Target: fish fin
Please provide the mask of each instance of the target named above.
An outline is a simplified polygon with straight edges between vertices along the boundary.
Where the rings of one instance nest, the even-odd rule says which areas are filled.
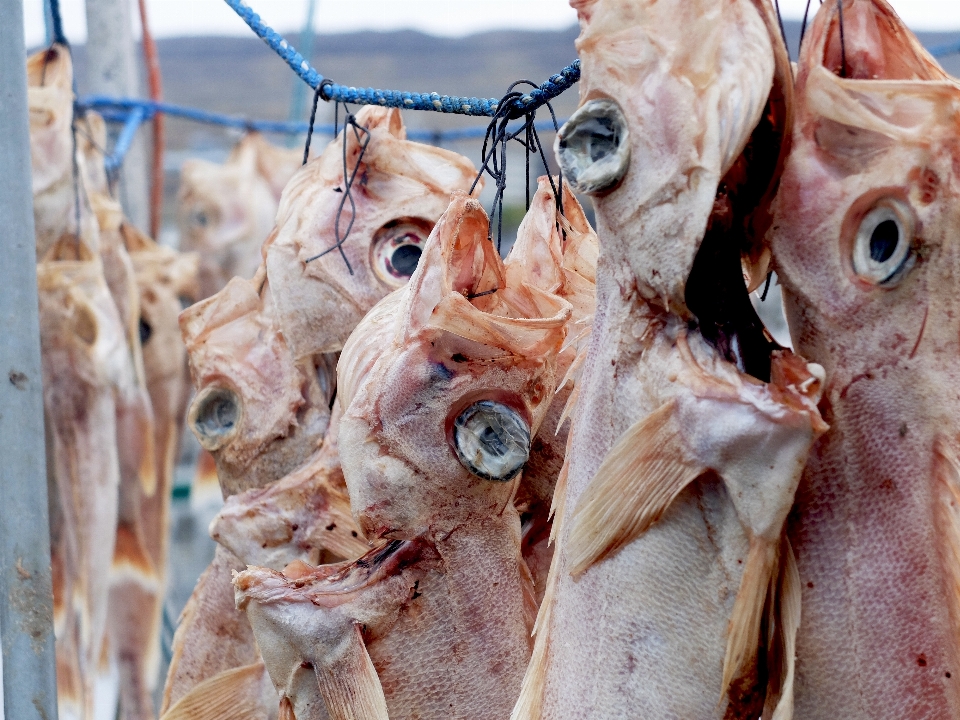
[[[936,475],[940,485],[938,496],[940,508],[940,523],[944,530],[943,554],[950,591],[949,606],[955,622],[960,626],[960,462],[949,441],[944,437],[938,437],[934,443]]]
[[[354,623],[352,633],[333,664],[315,665],[317,681],[331,720],[389,720],[384,694],[379,677],[365,646],[359,625]]]
[[[293,705],[289,697],[283,697],[281,700],[277,720],[297,720],[294,712]]]
[[[721,698],[726,694],[734,680],[754,671],[759,645],[760,630],[764,609],[777,559],[777,544],[755,536],[751,540],[743,575],[728,626],[728,635],[721,690]]]
[[[269,683],[263,662],[253,664],[225,671],[200,683],[180,699],[161,716],[160,720],[221,720],[228,717],[232,720],[260,720],[269,715],[269,710],[263,707],[263,690],[264,682]]]
[[[781,653],[778,664],[780,669],[779,694],[775,707],[769,715],[772,720],[792,720],[794,703],[794,685],[796,658],[796,637],[800,622],[801,612],[801,589],[799,573],[794,553],[788,539],[784,538],[781,545],[780,576],[777,588],[776,608],[779,612],[779,623],[771,622],[771,626],[779,627],[779,642]],[[773,693],[768,689],[768,698],[773,698]],[[768,717],[766,708],[762,716]]]
[[[552,545],[559,536],[559,532],[565,515],[565,509],[567,489],[567,482],[569,474],[569,463],[571,455],[571,448],[573,433],[568,433],[564,456],[564,461],[558,476],[551,502],[551,506],[548,518],[553,518],[548,544]]]
[[[574,385],[567,399],[557,424],[555,433],[558,434],[565,421],[570,418],[578,400],[580,385]]]
[[[523,604],[523,617],[525,626],[532,637],[538,613],[538,605],[536,595],[534,578],[526,561],[521,556],[518,560],[520,569],[520,573]]]
[[[638,537],[658,519],[682,490],[707,468],[693,459],[682,441],[682,432],[675,413],[676,400],[671,400],[632,426],[619,438],[602,463],[574,511],[566,552],[571,574],[577,577],[595,563],[614,553]]]

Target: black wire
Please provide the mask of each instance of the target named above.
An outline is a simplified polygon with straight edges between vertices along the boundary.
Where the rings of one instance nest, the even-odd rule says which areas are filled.
[[[782,38],[784,45],[788,50],[789,55],[789,50],[785,31],[782,17],[779,5],[779,0],[774,0],[775,4],[775,9],[777,14],[779,26]]]
[[[346,113],[342,144],[344,185],[341,199],[337,212],[334,225],[335,237],[335,244],[326,250],[307,259],[306,262],[310,262],[326,255],[334,250],[338,250],[350,274],[354,274],[350,263],[343,248],[343,244],[349,236],[356,218],[356,204],[352,196],[352,188],[360,167],[362,160],[370,141],[370,132],[358,124],[354,115]],[[347,134],[352,131],[356,140],[360,145],[360,151],[352,170],[348,169],[347,148]],[[344,208],[349,200],[351,216],[345,231],[341,234],[341,219]]]
[[[306,165],[308,161],[311,142],[314,130],[315,123],[319,100],[321,96],[321,92],[322,84],[315,91],[306,139],[302,165]]]
[[[800,34],[799,46],[798,51],[798,58],[799,56],[799,50],[801,49],[807,26],[810,6],[812,0],[807,0],[805,11],[801,27]]]
[[[842,4],[842,0],[837,0],[837,4],[839,15],[839,25],[841,48],[841,77],[847,77],[847,65],[845,47],[844,24]]]
[[[765,302],[771,285],[772,275],[772,271],[768,271],[765,284],[764,289],[760,297],[760,302]]]
[[[545,151],[535,126],[536,110],[517,115],[517,104],[524,94],[514,89],[519,85],[538,86],[530,80],[518,80],[509,86],[507,93],[499,100],[497,112],[488,124],[481,151],[481,167],[470,189],[472,195],[484,173],[489,174],[497,186],[490,212],[491,222],[488,231],[488,238],[492,243],[492,223],[495,215],[497,228],[497,252],[502,253],[502,236],[503,202],[507,178],[507,158],[506,149],[509,142],[515,140],[524,147],[526,166],[526,205],[529,210],[531,200],[529,167],[531,155],[539,154],[545,167],[558,207],[562,211],[562,196],[550,173]],[[546,106],[551,114],[555,130],[560,130],[552,105],[548,102]],[[515,130],[510,132],[509,123],[522,117],[524,122]]]
[[[46,0],[50,10],[50,14],[52,22],[52,42],[70,47],[63,29],[63,24],[60,9],[59,0]]]

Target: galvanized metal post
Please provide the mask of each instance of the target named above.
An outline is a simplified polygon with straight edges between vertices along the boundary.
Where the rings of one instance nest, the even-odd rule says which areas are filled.
[[[88,61],[87,88],[91,93],[119,97],[140,97],[140,79],[132,27],[131,0],[86,0],[87,36],[86,48]],[[149,176],[147,160],[146,139],[140,131],[131,147],[120,174],[120,199],[127,217],[138,227],[146,232],[149,228]]]
[[[0,647],[2,654],[3,715],[8,720],[54,720],[57,715],[46,469],[43,418],[36,266],[22,4],[20,0],[0,0],[0,135],[0,306]]]

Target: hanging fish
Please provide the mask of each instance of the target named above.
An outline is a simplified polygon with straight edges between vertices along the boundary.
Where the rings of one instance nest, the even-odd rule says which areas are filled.
[[[960,461],[960,404],[956,392],[960,378],[958,283],[960,276],[960,83],[946,74],[884,0],[825,2],[805,37],[799,63],[793,147],[785,168],[776,204],[772,241],[790,327],[798,351],[824,365],[828,374],[821,408],[832,429],[814,446],[788,526],[802,581],[803,618],[797,639],[796,715],[800,718],[955,718],[960,716],[960,593]]]
[[[529,284],[560,296],[574,304],[571,326],[574,334],[558,357],[558,373],[565,380],[553,398],[541,432],[533,441],[515,503],[522,515],[522,552],[534,578],[538,602],[542,597],[552,552],[548,546],[549,514],[554,488],[562,464],[567,435],[564,411],[569,403],[582,353],[578,353],[593,312],[597,240],[580,206],[567,185],[563,185],[563,212],[558,208],[551,179],[542,176],[528,212],[518,231],[518,238],[504,264],[511,285]],[[254,489],[228,498],[224,508],[211,525],[211,535],[245,563],[279,570],[297,558],[314,565],[332,561],[325,558],[328,549],[339,557],[357,557],[370,549],[363,540],[358,540],[359,530],[351,515],[338,452],[339,404],[335,404],[331,424],[318,457],[299,471],[263,489]],[[387,343],[393,330],[391,313],[381,316]],[[367,323],[382,322],[368,317]]]
[[[114,552],[121,473],[117,441],[118,402],[121,390],[135,385],[123,328],[103,276],[102,266],[85,245],[69,237],[52,246],[38,267],[41,343],[51,502],[51,560],[54,597],[59,715],[64,719],[93,720],[95,687],[106,629],[110,581],[109,570]]]
[[[261,262],[260,247],[272,228],[283,188],[302,163],[303,151],[274,147],[258,133],[249,133],[235,147],[223,165],[199,159],[188,159],[181,167],[177,204],[181,249],[196,252],[201,256],[200,279],[200,298],[209,297],[223,288],[232,277],[251,277]]]
[[[520,552],[520,517],[511,500],[556,386],[556,362],[572,307],[564,299],[525,283],[513,286],[488,235],[488,217],[478,202],[459,191],[431,235],[410,286],[385,298],[358,327],[343,352],[338,369],[344,413],[339,434],[340,454],[352,506],[366,537],[381,543],[357,562],[314,568],[298,560],[281,572],[252,567],[236,577],[237,603],[251,619],[267,668],[281,696],[281,717],[313,718],[324,705],[331,718],[405,717],[505,717],[513,703],[530,653],[529,632],[535,606],[531,578]]]
[[[782,530],[808,450],[824,427],[815,406],[823,373],[769,341],[747,295],[765,275],[769,252],[761,242],[768,223],[767,210],[785,149],[792,77],[773,8],[766,1],[575,0],[582,31],[576,44],[582,61],[581,106],[559,133],[556,147],[565,178],[594,197],[601,250],[597,271],[597,308],[575,408],[566,462],[555,496],[557,549],[537,623],[535,650],[513,718],[664,718],[789,717],[792,641],[799,615],[797,581],[789,547],[781,544]]]
[[[110,636],[112,653],[117,659],[120,682],[120,720],[145,720],[156,717],[153,700],[159,673],[162,609],[167,580],[167,563],[169,532],[169,513],[173,479],[188,396],[186,352],[179,334],[178,316],[182,298],[196,292],[198,258],[160,246],[125,223],[118,230],[136,273],[138,293],[138,341],[142,346],[145,381],[154,415],[155,481],[151,487],[138,482],[121,485],[120,514],[111,593]]]
[[[253,507],[265,509],[265,522],[251,531],[268,533],[264,540],[280,554],[296,551],[304,559],[342,559],[368,550],[352,523],[333,448],[323,449],[337,387],[335,369],[337,353],[355,325],[384,295],[405,284],[415,269],[427,235],[448,204],[451,190],[469,188],[477,173],[468,159],[450,151],[408,141],[399,111],[369,107],[356,114],[357,130],[352,126],[296,174],[284,192],[276,228],[263,247],[266,261],[252,281],[235,277],[222,292],[186,310],[180,319],[197,393],[187,420],[205,449],[214,456],[224,497],[238,495],[230,504],[242,518]],[[214,681],[220,674],[255,665],[260,659],[246,619],[234,607],[229,573],[245,568],[244,561],[271,564],[262,554],[238,557],[220,544],[213,564],[198,584],[178,631],[163,703],[164,718],[193,717],[202,692],[237,692],[232,682],[259,683],[255,670],[234,673],[229,681]],[[322,525],[302,523],[298,501],[310,496],[313,508],[328,507],[332,518]],[[234,544],[231,530],[223,524],[217,533],[235,550],[255,545],[255,535]],[[217,649],[222,636],[231,636],[232,654]],[[344,174],[356,178],[346,199]],[[293,544],[276,543],[289,530]],[[282,486],[260,490],[282,479]],[[343,257],[336,248],[339,232]]]
[[[139,340],[128,317],[138,313],[135,278],[126,251],[111,244],[113,228],[99,223],[123,218],[118,206],[99,206],[96,193],[105,174],[95,171],[103,157],[92,152],[97,140],[87,134],[74,148],[72,74],[69,52],[64,47],[54,46],[29,58],[32,156],[34,171],[42,356],[45,378],[45,412],[49,441],[48,458],[54,520],[51,524],[58,663],[58,698],[62,717],[93,718],[98,709],[96,686],[110,653],[105,643],[117,527],[119,495],[132,486],[155,487],[152,410],[144,382]],[[103,131],[102,120],[90,117],[94,131]]]

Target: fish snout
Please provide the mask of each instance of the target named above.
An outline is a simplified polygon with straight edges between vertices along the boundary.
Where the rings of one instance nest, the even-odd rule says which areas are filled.
[[[619,104],[611,99],[603,98],[589,101],[578,109],[559,131],[555,141],[555,152],[564,176],[575,190],[592,195],[603,194],[616,188],[626,174],[630,161],[630,139],[626,118]]]

